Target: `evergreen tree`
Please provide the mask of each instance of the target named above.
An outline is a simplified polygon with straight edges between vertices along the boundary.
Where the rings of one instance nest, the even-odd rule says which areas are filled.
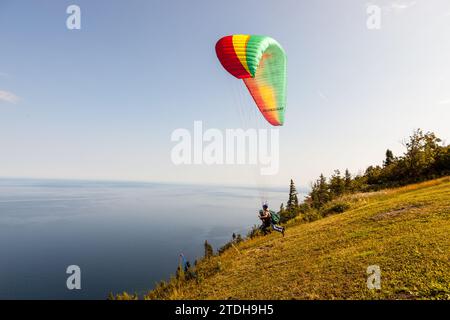
[[[298,207],[298,198],[296,188],[294,183],[292,179],[291,178],[290,185],[289,198],[287,204],[287,208],[286,206],[287,211],[291,211],[291,212],[297,209]]]
[[[204,247],[204,256],[205,258],[209,258],[213,256],[213,249],[211,245],[209,244],[207,240],[205,240]]]
[[[190,263],[191,262],[187,261],[184,267],[185,274],[186,273],[187,273],[191,267]]]
[[[386,151],[385,157],[386,157],[383,163],[383,166],[386,167],[390,165],[394,162],[394,158],[395,159],[392,151],[388,149]]]
[[[331,193],[332,197],[337,197],[343,194],[345,189],[345,183],[343,178],[342,178],[339,170],[335,170],[333,175],[331,177],[329,186]]]
[[[322,173],[319,178],[312,184],[311,189],[312,189],[309,195],[310,201],[313,208],[319,209],[327,202],[331,199],[330,191],[329,190],[329,186],[325,177]]]
[[[345,170],[344,182],[344,186],[345,192],[351,192],[352,190],[352,177],[348,169]]]
[[[178,281],[182,281],[185,280],[185,275],[184,268],[180,265],[179,265],[176,272],[176,278]]]
[[[329,186],[327,182],[327,180],[323,174],[321,174],[318,181],[318,202],[316,207],[319,208],[321,207],[326,203],[331,200],[331,194],[330,196]]]

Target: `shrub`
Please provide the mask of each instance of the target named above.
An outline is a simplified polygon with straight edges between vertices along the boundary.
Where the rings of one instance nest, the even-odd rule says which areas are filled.
[[[350,208],[350,204],[346,202],[333,202],[323,208],[322,211],[323,216],[326,216],[332,214],[337,214],[342,213],[346,211]]]
[[[303,218],[306,222],[312,222],[318,220],[322,217],[318,211],[314,209],[311,209],[304,213]]]
[[[247,236],[247,238],[252,239],[258,236],[262,235],[262,233],[259,227],[260,226],[254,225],[248,233]]]

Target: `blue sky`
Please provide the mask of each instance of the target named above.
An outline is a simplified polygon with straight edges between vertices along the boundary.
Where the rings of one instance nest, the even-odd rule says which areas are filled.
[[[253,107],[242,83],[228,75],[218,63],[214,50],[215,42],[222,36],[236,33],[269,35],[282,44],[288,56],[288,97],[285,126],[281,130],[280,174],[263,179],[265,184],[271,186],[286,185],[292,177],[301,185],[307,185],[322,172],[328,175],[336,168],[348,168],[355,173],[371,164],[381,163],[386,147],[398,154],[402,151],[401,139],[408,136],[415,127],[434,131],[448,142],[450,135],[450,2],[446,0],[387,1],[261,1],[44,1],[0,0],[0,177],[68,178],[252,185],[256,183],[254,171],[245,166],[173,166],[170,157],[172,132],[178,128],[192,129],[194,120],[202,120],[206,127],[224,129],[242,126],[235,96],[241,95],[249,109]],[[66,8],[71,4],[80,5],[82,13],[82,30],[66,29]],[[366,24],[368,2],[382,7],[381,30],[368,30]]]

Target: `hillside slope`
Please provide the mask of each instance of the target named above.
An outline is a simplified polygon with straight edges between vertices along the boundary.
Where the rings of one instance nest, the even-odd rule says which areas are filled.
[[[199,264],[198,269],[211,270],[210,274],[195,281],[186,281],[171,298],[182,299],[386,299],[406,299],[427,298],[450,299],[450,177],[373,193],[347,196],[346,200],[352,204],[349,211],[310,223],[288,226],[286,237],[276,234],[245,241],[238,246]],[[378,265],[381,269],[381,290],[368,290],[366,269],[369,265]]]

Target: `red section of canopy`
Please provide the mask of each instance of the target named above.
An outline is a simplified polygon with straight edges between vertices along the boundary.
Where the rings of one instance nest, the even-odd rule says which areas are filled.
[[[222,38],[217,42],[215,47],[217,56],[222,65],[228,72],[234,76],[239,79],[250,78],[251,76],[241,63],[239,59],[236,54],[233,44],[233,36],[227,36]]]

